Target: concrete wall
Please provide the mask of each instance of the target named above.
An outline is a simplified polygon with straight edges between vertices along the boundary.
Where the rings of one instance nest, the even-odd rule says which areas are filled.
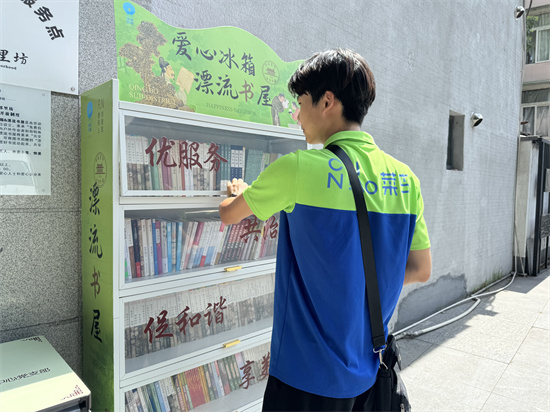
[[[411,166],[422,182],[426,217],[432,241],[433,275],[429,284],[405,287],[394,321],[397,327],[418,319],[465,295],[492,277],[494,273],[510,271],[512,267],[513,211],[520,96],[523,22],[513,19],[517,0],[403,1],[318,0],[266,2],[249,0],[187,2],[179,0],[137,0],[142,5],[170,25],[193,29],[230,25],[244,29],[266,42],[284,61],[303,59],[316,51],[339,46],[355,49],[367,59],[376,77],[377,98],[364,123],[364,129],[372,134],[380,147]],[[0,229],[0,342],[37,334],[45,334],[73,368],[80,372],[81,353],[79,219],[79,114],[77,97],[53,94],[52,102],[52,195],[48,197],[0,197],[1,224]],[[80,70],[79,89],[81,93],[116,76],[116,55],[112,0],[80,0]],[[464,171],[446,171],[448,119],[450,111],[466,115],[464,142]],[[474,130],[469,125],[469,116],[474,110],[484,116],[484,122]]]

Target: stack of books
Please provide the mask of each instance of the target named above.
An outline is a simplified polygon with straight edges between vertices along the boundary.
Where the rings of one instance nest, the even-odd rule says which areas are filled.
[[[238,261],[254,260],[275,255],[277,246],[278,230],[278,218],[274,216],[267,221],[260,221],[252,216],[234,225],[224,225],[219,218],[206,218],[176,221],[150,218],[126,218],[124,231],[125,249],[125,278],[138,278],[172,273],[190,269]]]
[[[279,153],[270,153],[237,145],[209,143],[202,143],[184,140],[161,140],[155,139],[156,143],[150,138],[144,136],[126,135],[126,142],[127,182],[129,190],[184,190],[191,191],[224,190],[228,182],[235,178],[244,180],[250,185],[267,166],[283,155]]]
[[[267,380],[270,354],[270,343],[262,345],[186,371],[137,388],[130,391],[125,392],[125,412],[146,412],[161,411],[186,412],[240,390],[245,390],[258,383]]]
[[[261,276],[204,287],[131,302],[125,304],[125,359],[134,358],[231,330],[273,317],[274,293],[274,273]]]

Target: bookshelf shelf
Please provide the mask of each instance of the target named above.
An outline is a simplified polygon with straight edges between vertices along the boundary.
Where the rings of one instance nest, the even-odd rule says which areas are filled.
[[[307,147],[302,135],[298,130],[118,101],[118,82],[113,80],[82,94],[82,140],[81,144],[82,194],[83,379],[94,395],[94,409],[108,411],[158,410],[150,402],[171,402],[167,410],[201,410],[240,411],[260,409],[269,361],[269,345],[271,337],[275,261],[278,231],[278,215],[263,222],[252,216],[235,225],[225,226],[219,219],[218,206],[225,195],[225,183],[236,176],[250,183],[279,156]],[[182,390],[193,391],[192,399],[185,400]]]

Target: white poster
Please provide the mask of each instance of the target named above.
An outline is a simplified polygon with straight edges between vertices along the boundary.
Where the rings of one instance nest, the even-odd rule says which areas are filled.
[[[51,91],[33,89],[0,83],[0,195],[51,195]]]
[[[70,94],[78,94],[78,40],[79,4],[78,0],[0,0],[0,83],[11,84]]]

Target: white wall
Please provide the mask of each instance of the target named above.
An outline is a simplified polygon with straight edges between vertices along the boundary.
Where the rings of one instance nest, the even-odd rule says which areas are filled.
[[[455,1],[379,0],[285,0],[274,2],[251,0],[220,1],[141,0],[137,2],[171,25],[192,29],[231,25],[244,29],[266,42],[285,61],[307,58],[313,52],[339,46],[355,49],[365,57],[374,73],[377,85],[377,98],[364,123],[364,129],[372,134],[380,147],[411,166],[422,182],[426,218],[432,242],[433,274],[429,284],[405,287],[395,320],[398,327],[420,318],[465,295],[500,271],[507,272],[512,268],[512,238],[515,176],[520,99],[523,22],[514,19],[515,0],[459,0]],[[78,247],[79,231],[79,170],[78,99],[65,95],[53,95],[52,100],[52,196],[48,199],[1,197],[0,254],[0,310],[7,314],[0,323],[0,342],[40,333],[44,334],[78,372],[80,368],[80,255]],[[80,0],[80,93],[116,76],[116,55],[112,0]],[[465,126],[464,172],[446,171],[448,115],[451,110],[465,115],[467,122],[472,111],[483,113],[484,122],[474,130]]]

